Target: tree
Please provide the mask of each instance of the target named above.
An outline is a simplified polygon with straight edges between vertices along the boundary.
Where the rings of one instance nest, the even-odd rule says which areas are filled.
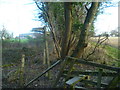
[[[80,53],[84,51],[84,49],[87,45],[89,30],[91,30],[93,23],[94,20],[98,11],[99,3],[97,2],[93,3],[95,2],[90,3],[88,2],[82,2],[70,3],[72,2],[64,3],[50,3],[52,2],[41,3],[42,5],[42,7],[40,7],[40,3],[36,2],[36,3],[38,7],[42,12],[40,15],[40,17],[49,27],[51,31],[54,43],[55,43],[56,49],[62,58],[64,58],[68,55],[70,55],[80,57],[81,55]]]
[[[110,32],[110,36],[114,36],[118,37],[119,35],[118,34],[118,30],[113,30]]]
[[[13,36],[13,34],[8,33],[5,27],[3,25],[3,28],[0,32],[0,39],[2,39],[2,41],[6,39],[11,39]]]
[[[53,40],[53,41],[55,45],[54,45],[56,49],[58,57],[60,57],[60,49],[61,51],[60,44],[60,39],[59,34],[61,33],[58,33],[59,32],[58,28],[62,29],[61,28],[59,28],[63,26],[59,26],[62,24],[59,25],[59,21],[58,23],[56,18],[59,16],[55,15],[57,14],[53,12],[55,11],[56,13],[56,10],[59,14],[62,10],[63,9],[59,10],[59,13],[57,9],[60,7],[61,7],[61,2],[60,4],[56,3],[55,4],[51,3],[44,2],[44,3],[35,2],[37,6],[39,9],[40,11],[41,9],[42,13],[41,12],[39,16],[40,20],[44,20],[43,21],[46,25],[47,26],[48,26],[52,34]],[[60,20],[62,20],[61,15],[60,17],[59,15],[60,19],[58,18]],[[40,7],[41,4],[42,7]],[[58,34],[56,36],[56,33]],[[59,42],[58,40],[59,37]],[[54,31],[58,31],[56,32]]]
[[[108,32],[104,32],[100,35],[103,36],[107,36],[108,37],[109,36]]]

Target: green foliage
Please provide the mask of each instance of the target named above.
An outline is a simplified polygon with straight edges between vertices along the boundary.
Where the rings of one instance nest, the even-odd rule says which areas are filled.
[[[76,21],[73,25],[73,31],[77,31],[81,29],[83,25],[84,24],[82,24],[77,21],[77,23]]]
[[[93,23],[92,26],[90,30],[89,31],[89,36],[91,37],[95,35],[94,27]]]
[[[82,7],[84,2],[75,2],[72,4],[79,5]]]
[[[110,36],[114,36],[118,37],[120,33],[118,30],[113,30],[110,32]]]

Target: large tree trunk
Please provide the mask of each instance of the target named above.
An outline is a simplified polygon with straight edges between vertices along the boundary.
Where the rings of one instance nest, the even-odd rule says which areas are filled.
[[[99,2],[92,2],[92,4],[89,10],[88,10],[86,18],[84,24],[82,28],[82,30],[80,34],[79,40],[74,52],[73,51],[72,57],[80,58],[82,55],[84,51],[84,50],[87,46],[87,40],[88,32],[91,26],[94,19],[95,15],[97,11]]]
[[[65,58],[65,57],[68,53],[67,54],[68,49],[67,51],[68,47],[68,46],[70,38],[71,31],[72,23],[72,12],[71,14],[72,10],[72,3],[70,2],[66,2],[64,3],[65,17],[65,30],[63,35],[62,44],[61,57],[61,58]]]
[[[82,29],[79,39],[77,46],[75,49],[75,50],[71,56],[77,58],[79,58],[81,55],[82,57],[82,55],[84,51],[84,49],[87,45],[86,43],[88,32],[91,26],[92,21],[93,22],[95,14],[96,14],[98,6],[99,3],[97,2],[93,2],[89,10],[88,11],[84,24],[82,28]],[[63,42],[62,46],[63,45],[62,49],[62,53],[60,54],[62,54],[62,58],[66,58],[64,57],[68,54],[66,54],[69,41],[69,39],[71,32],[71,25],[72,27],[71,22],[71,17],[70,19],[71,13],[70,15],[71,8],[67,8],[70,6],[70,3],[65,3],[66,7],[65,10],[66,10],[65,14],[66,16],[65,23],[66,21],[66,29],[64,35]],[[65,78],[66,81],[69,77],[69,75],[72,69],[75,62],[75,60],[68,58],[69,60],[70,61],[66,60],[64,61],[62,65],[62,67],[59,73],[58,74],[57,78],[53,86],[54,87],[56,86],[62,75],[66,65],[67,63],[67,67],[68,71],[67,73],[68,77]],[[63,85],[65,84],[64,82]],[[69,5],[66,5],[67,4]]]

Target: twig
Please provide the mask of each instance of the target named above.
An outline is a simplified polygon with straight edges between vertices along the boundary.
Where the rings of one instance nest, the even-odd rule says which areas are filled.
[[[107,37],[105,37],[101,39],[100,40],[101,36],[99,36],[99,38],[92,52],[88,55],[87,55],[86,59],[88,59],[88,57],[95,53],[97,47],[98,47],[109,38]]]

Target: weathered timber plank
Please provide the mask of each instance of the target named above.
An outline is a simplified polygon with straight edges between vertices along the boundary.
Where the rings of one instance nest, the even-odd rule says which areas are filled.
[[[84,76],[76,76],[71,79],[70,79],[67,81],[66,82],[67,85],[72,85],[72,86],[80,81],[85,79],[87,76],[83,75]]]
[[[71,75],[80,75],[80,74],[84,75],[97,76],[98,74],[98,72],[96,71],[73,71],[72,70]],[[112,77],[116,76],[117,73],[109,72],[104,72],[103,71],[102,76],[107,76]],[[65,75],[67,71],[64,71]]]
[[[78,63],[92,66],[93,67],[97,67],[101,68],[115,71],[120,72],[120,68],[118,67],[114,67],[105,65],[92,62],[83,60],[84,59],[78,59],[73,57],[69,57],[67,58],[76,59],[76,63]]]
[[[76,86],[74,88],[78,89],[82,90],[80,89],[85,90],[90,90],[84,87]]]
[[[94,86],[97,85],[97,81],[87,80],[82,80],[81,82],[90,84]],[[108,84],[106,83],[101,83],[101,86],[104,87],[108,86]]]

